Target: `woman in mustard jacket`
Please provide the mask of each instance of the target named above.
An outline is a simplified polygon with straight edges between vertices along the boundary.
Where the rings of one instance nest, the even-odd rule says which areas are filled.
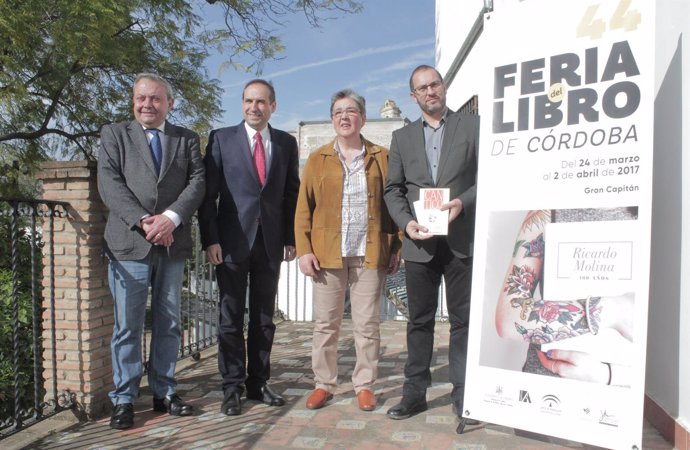
[[[306,408],[315,409],[323,407],[332,396],[337,384],[337,344],[343,316],[345,293],[349,286],[356,357],[352,380],[360,410],[371,411],[377,406],[372,384],[376,381],[380,343],[379,326],[380,300],[386,275],[397,272],[400,262],[399,256],[400,240],[396,227],[389,215],[383,200],[383,191],[387,176],[388,150],[364,139],[359,132],[366,122],[365,99],[349,89],[337,92],[331,99],[331,118],[337,136],[333,142],[318,149],[310,155],[303,172],[295,220],[296,244],[300,270],[312,279],[315,323],[313,338],[312,363],[316,387],[307,400]]]

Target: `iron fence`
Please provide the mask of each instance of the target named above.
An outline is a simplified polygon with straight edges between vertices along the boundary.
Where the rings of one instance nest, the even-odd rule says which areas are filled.
[[[196,361],[200,358],[200,352],[217,344],[219,312],[218,307],[218,292],[213,265],[206,259],[206,255],[201,246],[199,234],[197,217],[193,216],[191,223],[194,244],[193,249],[193,256],[186,261],[183,283],[180,317],[181,321],[181,341],[177,360],[192,356]],[[143,369],[148,370],[148,357],[152,323],[150,299],[149,295],[142,351],[145,363]]]
[[[54,221],[55,217],[66,217],[68,203],[53,201],[9,199],[0,198],[0,400],[0,438],[4,437],[73,405],[73,397],[66,391],[58,392],[56,362],[55,306]],[[42,341],[46,331],[51,342],[52,383],[46,387],[43,373],[45,367]],[[44,264],[49,264],[47,289],[42,292]],[[42,317],[47,307],[49,318],[50,330],[46,330]],[[47,302],[44,303],[44,295],[47,291]],[[39,218],[44,220],[43,224],[38,223]]]
[[[61,411],[75,406],[75,395],[66,390],[59,392],[57,384],[55,309],[55,238],[54,219],[67,216],[68,202],[37,200],[21,200],[0,198],[0,311],[3,315],[0,319],[0,439]],[[218,292],[213,265],[208,262],[200,243],[197,220],[195,216],[191,224],[195,241],[193,257],[186,262],[181,313],[182,337],[178,358],[191,357],[198,360],[201,351],[218,344]],[[296,260],[283,263],[276,302],[276,317],[283,320],[312,321],[311,281],[301,273]],[[400,273],[388,278],[382,297],[381,320],[406,320],[406,299],[404,284],[404,265]],[[146,329],[142,346],[144,361],[148,360],[151,318],[150,307],[147,312]],[[437,317],[440,321],[446,318],[442,293]],[[43,339],[48,339],[50,344],[49,360],[44,360]],[[48,366],[53,376],[44,376],[43,371]],[[44,382],[47,377],[52,381],[48,385]]]
[[[191,222],[193,239],[195,243],[193,257],[187,261],[183,286],[181,314],[182,334],[181,345],[178,354],[179,359],[190,356],[197,360],[202,350],[215,346],[218,341],[218,323],[219,317],[218,304],[219,298],[214,266],[207,260],[205,252],[201,246],[196,215]],[[276,320],[309,321],[313,320],[312,309],[311,280],[300,272],[297,260],[282,263],[275,312]],[[380,315],[381,320],[407,320],[407,298],[405,290],[404,263],[400,272],[394,276],[388,277],[382,296]],[[146,362],[150,341],[152,320],[150,306],[147,310],[146,325],[142,351]],[[445,307],[442,302],[438,314],[439,321],[445,319]],[[349,295],[345,303],[345,316],[350,317]],[[248,321],[248,308],[245,308],[245,329]]]

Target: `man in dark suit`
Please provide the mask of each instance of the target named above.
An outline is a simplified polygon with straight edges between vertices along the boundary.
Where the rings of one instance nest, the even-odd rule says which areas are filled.
[[[223,379],[224,399],[220,411],[228,415],[241,415],[240,397],[246,388],[247,398],[261,401],[272,406],[282,406],[285,400],[266,384],[270,377],[270,356],[275,330],[273,319],[281,260],[291,261],[295,258],[294,219],[299,183],[297,142],[290,134],[268,126],[268,122],[276,107],[274,86],[263,80],[251,80],[243,89],[242,103],[244,121],[238,125],[211,131],[204,161],[207,173],[206,197],[199,213],[202,242],[210,262],[215,265],[220,294],[219,369]],[[243,330],[248,283],[249,287],[248,309],[249,318],[246,348]]]
[[[447,305],[450,322],[449,364],[453,406],[458,415],[462,415],[467,349],[470,303],[475,207],[479,124],[478,117],[452,112],[446,105],[446,87],[438,71],[431,66],[418,66],[410,77],[411,96],[421,109],[421,118],[393,133],[389,162],[388,180],[384,196],[391,216],[400,228],[406,231],[401,254],[405,262],[409,317],[407,328],[408,356],[404,371],[405,377],[401,402],[388,410],[387,415],[394,419],[403,419],[427,409],[426,390],[431,383],[430,363],[433,351],[434,328],[441,278],[445,279]],[[417,222],[413,204],[419,197],[421,188],[449,188],[451,201],[442,206],[441,210],[449,210],[448,235],[440,236],[427,233],[428,229]]]
[[[115,306],[114,328],[111,342],[114,389],[109,395],[114,405],[110,426],[116,430],[132,427],[134,418],[133,403],[139,394],[139,384],[143,373],[141,343],[149,286],[151,290],[151,304],[153,321],[148,374],[149,385],[154,395],[153,410],[181,416],[192,414],[192,406],[186,403],[176,394],[175,365],[180,344],[180,301],[185,260],[192,255],[190,218],[202,202],[205,188],[204,169],[199,148],[199,136],[192,131],[169,123],[166,118],[174,103],[171,86],[165,80],[154,74],[140,74],[136,79],[133,90],[134,121],[107,125],[101,130],[101,148],[98,159],[98,190],[109,211],[105,232],[106,250],[109,260],[109,283]]]

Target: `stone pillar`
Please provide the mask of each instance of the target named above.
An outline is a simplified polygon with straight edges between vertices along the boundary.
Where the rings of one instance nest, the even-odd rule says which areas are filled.
[[[110,402],[106,394],[112,387],[112,372],[110,352],[110,343],[113,324],[113,311],[111,295],[107,283],[107,265],[102,253],[104,231],[107,211],[98,194],[96,180],[96,163],[92,161],[46,162],[38,176],[43,183],[44,199],[69,202],[68,218],[54,218],[54,285],[56,341],[54,350],[51,337],[51,309],[50,256],[48,237],[48,218],[44,223],[44,265],[43,284],[44,310],[44,329],[43,338],[45,369],[44,373],[46,390],[51,396],[54,382],[52,362],[53,349],[56,353],[57,383],[58,393],[69,390],[80,409],[90,417],[97,417],[110,409]]]

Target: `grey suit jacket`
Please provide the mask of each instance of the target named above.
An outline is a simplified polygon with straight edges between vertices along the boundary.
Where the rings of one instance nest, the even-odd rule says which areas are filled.
[[[412,204],[419,199],[419,190],[423,188],[444,187],[450,189],[450,199],[459,198],[465,206],[461,215],[449,224],[447,240],[450,248],[458,258],[472,257],[473,251],[479,129],[479,116],[456,113],[449,110],[447,115],[438,171],[438,182],[434,183],[428,168],[424,137],[422,118],[398,130],[394,131],[389,156],[388,182],[385,189],[384,198],[391,216],[401,230],[405,230],[407,224],[416,218]],[[429,262],[433,257],[439,237],[435,237],[427,240],[411,240],[406,234],[402,249],[402,258],[413,262]]]
[[[245,127],[243,122],[237,125],[211,131],[204,159],[206,169],[207,187],[205,199],[199,211],[199,222],[203,248],[216,243],[221,245],[224,261],[238,264],[248,258],[260,224],[267,254],[272,263],[278,264],[284,259],[284,245],[295,245],[294,228],[294,219],[299,186],[299,157],[296,139],[286,132],[269,127],[272,151],[269,165],[267,169],[265,184],[261,187],[254,165]]]
[[[192,244],[190,219],[203,200],[205,189],[204,168],[200,153],[199,136],[192,131],[166,122],[164,144],[160,175],[157,176],[147,137],[141,125],[136,121],[105,125],[101,131],[101,146],[98,158],[98,190],[109,211],[105,234],[107,249],[112,256],[121,260],[136,260],[144,258],[150,250],[152,244],[145,239],[138,225],[139,220],[146,215],[157,215],[168,209],[178,214],[183,221],[173,234],[174,242],[169,248],[169,257],[174,258],[186,258],[192,255]]]

